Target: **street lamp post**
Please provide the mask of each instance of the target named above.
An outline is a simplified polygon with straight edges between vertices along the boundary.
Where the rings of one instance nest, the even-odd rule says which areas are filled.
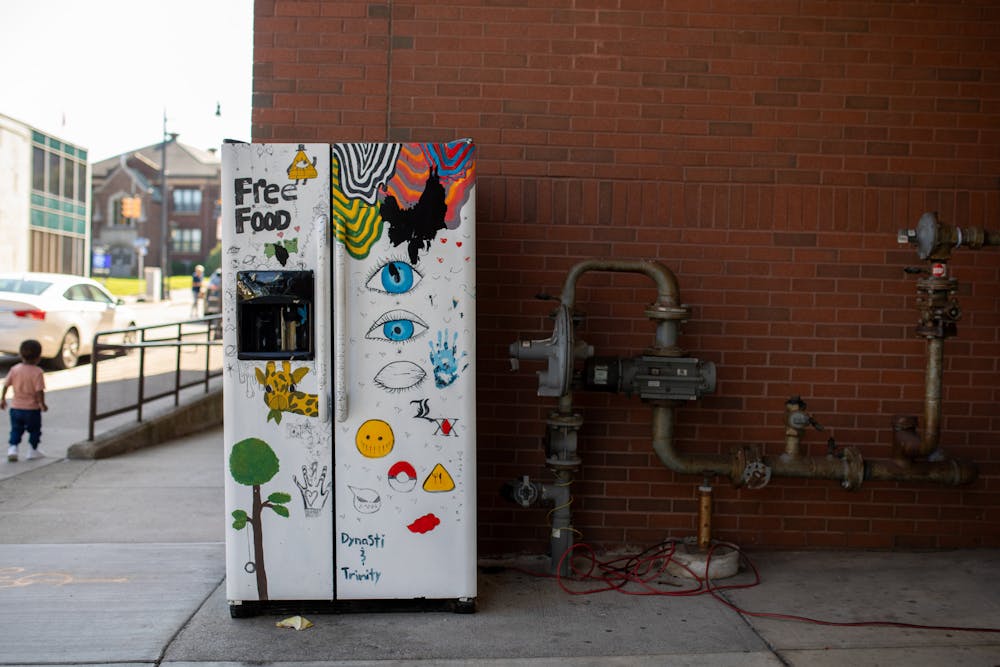
[[[165,110],[163,116],[163,132],[161,146],[161,172],[160,176],[161,204],[161,262],[162,266],[161,285],[161,299],[169,299],[169,291],[168,274],[169,270],[168,229],[168,211],[166,159],[168,137],[166,124],[167,119]]]

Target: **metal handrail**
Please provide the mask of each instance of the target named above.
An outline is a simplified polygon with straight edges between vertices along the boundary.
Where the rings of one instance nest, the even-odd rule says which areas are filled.
[[[94,335],[92,350],[88,440],[94,441],[96,421],[136,409],[138,422],[142,422],[144,404],[173,395],[175,407],[179,405],[180,391],[203,383],[208,394],[210,379],[222,376],[222,369],[212,370],[210,366],[211,347],[222,347],[222,340],[213,340],[221,327],[221,315],[217,314],[196,319],[102,331]],[[98,365],[100,361],[118,357],[134,349],[139,350],[139,361],[137,399],[134,403],[102,412],[97,411]],[[176,348],[173,388],[151,395],[145,395],[145,372],[146,350],[165,347]],[[199,346],[205,347],[204,377],[193,381],[181,382],[181,348]],[[175,332],[168,336],[147,335],[149,331],[175,328]],[[99,342],[110,336],[121,336],[124,341],[113,343]],[[206,340],[187,340],[202,335]],[[192,330],[185,331],[185,325],[197,327]]]

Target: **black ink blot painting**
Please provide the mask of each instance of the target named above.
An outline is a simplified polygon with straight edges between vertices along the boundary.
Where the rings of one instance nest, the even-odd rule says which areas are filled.
[[[387,234],[394,247],[406,243],[409,259],[413,265],[419,262],[418,250],[429,248],[438,231],[445,228],[445,216],[448,208],[445,202],[446,190],[441,184],[436,168],[431,168],[424,190],[416,204],[408,209],[402,209],[394,196],[388,196],[380,207],[380,216],[391,225]]]

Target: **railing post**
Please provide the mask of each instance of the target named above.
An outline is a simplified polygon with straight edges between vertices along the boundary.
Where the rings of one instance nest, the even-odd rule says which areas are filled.
[[[182,346],[178,344],[176,348],[175,382],[174,387],[174,405],[176,408],[179,404],[179,396],[181,381],[181,367],[182,353],[181,355]],[[178,323],[177,334],[177,343],[183,342],[183,336],[182,332],[183,328],[183,323]]]
[[[92,350],[90,400],[88,426],[88,440],[93,442],[95,433],[95,427],[97,408],[97,366],[99,358],[97,351],[98,340],[100,335],[99,333],[94,336]]]
[[[212,345],[211,347],[213,325],[212,321],[206,321],[206,327],[205,364],[204,385],[205,389],[205,393],[209,393],[209,384],[210,376],[209,371]]]
[[[144,370],[145,362],[145,346],[140,346],[138,390],[137,421],[142,422],[143,409],[145,393],[144,390],[145,374]],[[143,328],[141,332],[140,340],[141,344],[146,342],[146,336],[147,328]]]

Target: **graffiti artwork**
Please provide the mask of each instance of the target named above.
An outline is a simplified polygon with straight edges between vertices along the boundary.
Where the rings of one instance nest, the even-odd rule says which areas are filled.
[[[430,351],[429,359],[432,365],[436,388],[445,388],[454,383],[460,372],[468,367],[468,362],[464,361],[467,356],[466,352],[457,353],[458,333],[454,334],[450,344],[448,340],[449,331],[445,330],[444,332],[438,331],[437,336],[437,344],[429,343]]]
[[[375,385],[386,391],[393,393],[414,389],[420,386],[426,378],[427,374],[419,365],[410,361],[394,361],[383,367],[376,375],[373,380]]]
[[[226,491],[227,597],[232,604],[255,599],[381,599],[475,595],[475,483],[463,476],[474,468],[475,428],[475,146],[465,140],[448,143],[236,144],[223,146],[223,315],[226,442],[231,446]],[[241,272],[309,273],[314,290],[306,295],[259,294],[240,282]],[[428,590],[444,580],[460,582],[461,591]],[[308,323],[307,345],[288,345]]]
[[[422,488],[426,491],[432,493],[437,493],[453,491],[455,488],[455,483],[449,472],[445,468],[445,467],[438,462],[424,481]]]
[[[286,505],[291,501],[291,496],[283,492],[273,492],[263,499],[261,487],[272,479],[278,472],[280,468],[278,457],[265,441],[255,438],[248,438],[235,443],[229,458],[229,467],[232,478],[239,484],[252,487],[251,509],[249,513],[243,509],[236,509],[231,514],[234,520],[232,526],[235,530],[240,531],[249,526],[252,532],[253,544],[252,557],[248,560],[245,568],[248,573],[255,573],[259,600],[268,600],[268,586],[265,562],[262,513],[266,509],[270,509],[279,516],[287,518],[291,515]]]
[[[311,161],[306,154],[304,145],[300,144],[299,148],[287,170],[288,178],[297,184],[301,180],[304,184],[307,179],[313,179],[318,177],[318,172],[316,168],[317,157],[314,156]]]
[[[284,412],[310,417],[318,417],[318,395],[297,391],[296,386],[309,371],[309,367],[303,366],[292,371],[290,362],[283,360],[281,370],[277,370],[275,363],[269,360],[263,370],[255,367],[255,373],[257,380],[265,389],[264,400],[270,411],[267,416],[267,420],[280,424]]]
[[[355,439],[356,447],[361,454],[368,458],[380,458],[386,456],[393,448],[395,440],[392,428],[387,422],[373,418],[364,422],[358,430]]]
[[[417,475],[416,470],[413,465],[406,461],[399,461],[391,466],[388,471],[388,483],[393,490],[403,493],[408,493],[414,490],[417,480]]]
[[[397,310],[384,313],[374,322],[367,332],[366,337],[371,340],[382,340],[397,343],[409,342],[424,335],[429,327],[417,314],[404,310]]]
[[[320,515],[329,497],[332,482],[327,482],[327,474],[328,468],[324,465],[321,471],[317,474],[319,463],[314,461],[308,466],[303,465],[301,469],[302,480],[300,481],[297,476],[293,475],[293,481],[299,489],[303,501],[305,516],[312,518]]]
[[[411,404],[415,404],[419,407],[415,418],[423,419],[436,425],[436,429],[433,435],[457,437],[458,433],[457,427],[458,418],[430,417],[429,399],[420,400],[410,401]]]

